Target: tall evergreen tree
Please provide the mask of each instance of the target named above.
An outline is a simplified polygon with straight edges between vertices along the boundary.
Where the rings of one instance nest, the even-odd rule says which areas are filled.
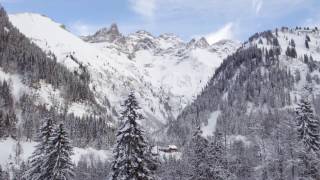
[[[190,177],[191,180],[206,180],[210,179],[209,167],[208,163],[207,156],[208,141],[203,137],[201,136],[202,132],[198,126],[195,130],[191,140],[185,151],[185,156],[189,165]]]
[[[311,92],[310,88],[306,87],[305,88],[306,91],[304,96],[300,99],[300,101],[296,110],[298,123],[298,132],[299,138],[305,145],[307,150],[310,151],[308,150],[318,151],[320,148],[319,124],[319,120],[315,118],[311,103],[309,99],[310,93]]]
[[[3,171],[1,164],[0,167],[0,179],[3,180],[9,180],[9,176],[7,172],[5,171]]]
[[[53,133],[51,138],[49,140],[49,146],[47,146],[46,151],[46,156],[44,157],[44,161],[41,168],[42,169],[41,178],[43,180],[68,180],[73,178],[74,176],[74,166],[71,160],[71,155],[73,154],[73,150],[69,139],[66,131],[63,124],[62,123],[58,125],[58,126]]]
[[[226,166],[226,158],[223,140],[222,133],[221,133],[217,131],[215,134],[214,140],[213,141],[209,143],[207,151],[207,160],[209,164],[209,172],[212,180],[222,180],[227,179],[230,175]]]
[[[305,40],[305,46],[308,50],[309,48],[309,44],[307,40]]]
[[[32,155],[29,159],[29,164],[30,162],[29,169],[25,172],[24,176],[26,179],[35,180],[40,180],[40,173],[42,172],[41,167],[43,164],[43,158],[44,158],[46,154],[46,150],[49,144],[49,140],[53,134],[54,128],[52,119],[48,118],[46,120],[40,129],[38,136],[38,139],[39,143],[37,144],[35,149]]]
[[[121,124],[119,129],[117,133],[117,141],[114,150],[114,160],[112,168],[112,180],[147,180],[154,179],[150,171],[149,167],[149,162],[147,152],[147,142],[146,142],[139,124],[138,125],[138,120],[140,120],[144,117],[139,112],[140,108],[133,92],[131,92],[128,97],[125,101],[123,107],[125,108],[121,114]]]

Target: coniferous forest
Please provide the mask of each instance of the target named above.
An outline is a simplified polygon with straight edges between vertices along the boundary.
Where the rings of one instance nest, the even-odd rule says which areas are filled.
[[[143,30],[127,35],[121,34],[116,24],[112,24],[110,28],[103,28],[92,35],[79,37],[73,34],[63,25],[57,23],[45,16],[32,14],[9,15],[2,6],[0,12],[0,180],[320,180],[320,32],[317,27],[281,27],[254,34],[245,41],[240,43],[224,40],[211,45],[205,38],[194,39],[186,43],[179,40],[174,35],[164,34],[157,37]],[[45,31],[31,34],[39,28],[47,29],[42,24],[32,29],[28,23],[45,23],[52,31],[56,32],[54,39],[39,38]],[[221,58],[217,66],[203,64],[212,58]],[[167,68],[172,65],[168,71],[159,71]],[[196,55],[200,52],[209,56]],[[199,58],[205,59],[198,63]]]

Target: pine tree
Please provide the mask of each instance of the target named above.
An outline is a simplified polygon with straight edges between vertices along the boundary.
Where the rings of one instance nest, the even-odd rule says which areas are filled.
[[[317,151],[320,149],[320,145],[319,126],[319,122],[314,116],[314,114],[310,100],[309,101],[310,89],[306,87],[305,86],[306,92],[306,93],[301,99],[297,109],[296,109],[298,124],[298,131],[299,139],[303,142],[309,152],[309,150]]]
[[[203,137],[201,136],[202,132],[199,127],[197,127],[187,148],[185,151],[185,155],[184,156],[186,157],[190,167],[190,179],[193,180],[205,180],[210,179],[209,167],[207,157],[207,153],[206,151],[208,147],[208,141]]]
[[[24,178],[32,180],[40,180],[40,173],[42,172],[41,167],[43,164],[43,158],[44,158],[46,154],[46,150],[49,144],[49,140],[53,133],[54,129],[53,124],[54,126],[52,119],[48,118],[45,122],[40,129],[38,136],[39,143],[36,146],[34,151],[32,155],[29,159],[29,168],[24,175]]]
[[[221,133],[217,131],[215,134],[214,140],[211,142],[209,144],[207,151],[207,160],[209,164],[210,170],[210,175],[212,180],[222,180],[227,179],[230,175],[230,174],[227,169],[226,164],[224,148],[223,138]]]
[[[297,53],[294,47],[290,48],[292,47],[287,47],[286,54],[286,55],[290,57],[295,58],[297,57]]]
[[[307,34],[306,36],[306,41],[310,42],[311,40],[309,36]]]
[[[151,174],[149,167],[149,162],[147,152],[147,144],[143,135],[143,132],[138,124],[138,120],[141,120],[143,117],[138,111],[140,108],[133,92],[131,92],[128,97],[125,101],[123,107],[125,108],[121,114],[121,119],[122,123],[117,133],[117,141],[114,150],[114,157],[115,159],[113,163],[112,170],[113,171],[112,176],[112,180],[145,180],[154,179]]]
[[[309,48],[309,44],[307,40],[305,40],[305,46],[308,50]]]
[[[295,48],[296,44],[295,46],[295,42],[292,38],[289,44],[294,48]]]
[[[54,131],[51,138],[49,140],[49,146],[47,146],[46,151],[46,156],[44,157],[44,161],[41,168],[42,169],[41,178],[43,180],[68,180],[73,178],[74,176],[74,166],[71,160],[71,155],[73,154],[73,150],[69,139],[66,131],[63,124],[62,123],[58,125],[58,126]]]
[[[5,171],[3,171],[1,164],[0,166],[0,179],[3,180],[9,180],[9,174]]]

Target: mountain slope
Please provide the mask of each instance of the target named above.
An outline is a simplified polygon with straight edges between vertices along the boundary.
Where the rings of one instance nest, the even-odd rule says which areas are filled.
[[[212,73],[226,55],[234,51],[239,45],[230,41],[226,41],[206,48],[194,46],[188,46],[175,36],[171,35],[163,35],[156,38],[143,30],[125,37],[118,32],[118,28],[114,25],[110,29],[105,29],[98,31],[95,35],[90,38],[82,37],[90,42],[83,42],[79,37],[75,36],[66,30],[62,28],[61,24],[57,23],[46,17],[36,14],[25,13],[25,14],[10,15],[10,20],[18,29],[46,52],[51,52],[57,56],[57,61],[63,64],[72,71],[79,71],[82,66],[87,68],[91,78],[89,83],[98,103],[103,106],[108,107],[115,117],[120,110],[120,104],[131,89],[138,93],[138,99],[140,102],[147,120],[145,122],[151,131],[155,130],[172,120],[178,115],[184,106],[190,102],[206,83]],[[121,41],[115,41],[117,37],[121,38]],[[110,34],[113,38],[110,39]]]
[[[132,64],[124,55],[119,55],[113,52],[103,53],[99,50],[91,45],[82,41],[81,39],[62,28],[60,24],[54,22],[48,18],[40,15],[27,13],[23,14],[10,16],[10,21],[22,32],[46,52],[51,52],[57,56],[57,61],[67,67],[72,71],[79,71],[82,66],[87,68],[91,78],[90,85],[99,104],[109,109],[109,112],[113,112],[113,116],[119,110],[122,100],[130,90],[134,90],[140,95],[139,99],[143,99],[143,103],[149,103],[143,107],[147,116],[148,117],[153,119],[149,122],[157,124],[149,125],[152,127],[158,127],[157,123],[165,122],[164,119],[169,118],[171,112],[166,112],[163,107],[163,103],[159,102],[161,97],[157,97],[152,91],[154,89],[137,74],[128,70]],[[150,109],[155,106],[158,111],[153,113],[152,113]]]
[[[173,140],[182,145],[186,143],[190,137],[190,133],[196,126],[200,126],[205,136],[221,133],[224,137],[226,150],[230,171],[239,179],[276,179],[280,177],[287,179],[294,179],[301,176],[302,172],[306,170],[301,158],[301,154],[304,150],[303,146],[298,140],[297,126],[295,108],[304,91],[304,86],[313,87],[312,96],[315,113],[319,117],[320,87],[320,62],[319,54],[320,32],[316,29],[295,29],[281,28],[280,30],[268,31],[255,34],[234,53],[226,58],[207,85],[191,105],[187,106],[178,117],[177,121],[170,124],[167,133]]]
[[[116,52],[126,54],[146,81],[150,82],[153,86],[170,95],[168,97],[170,98],[168,104],[172,110],[174,117],[176,117],[181,111],[201,90],[225,57],[233,52],[239,47],[239,43],[227,40],[219,42],[210,46],[209,45],[204,38],[197,40],[192,40],[185,44],[180,38],[173,34],[163,34],[157,37],[154,36],[148,32],[140,30],[127,36],[122,36],[122,40],[120,44],[119,42],[111,43],[106,40],[103,42],[93,42],[92,44],[100,49],[105,53],[109,53],[108,49],[112,49]],[[103,37],[95,37],[101,39]]]

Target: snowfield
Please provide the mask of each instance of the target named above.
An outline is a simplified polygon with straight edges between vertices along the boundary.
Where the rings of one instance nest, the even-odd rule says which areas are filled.
[[[203,125],[201,128],[203,137],[212,136],[216,128],[217,120],[221,112],[219,111],[215,111],[213,112],[212,112],[208,120],[208,124],[207,125]]]

